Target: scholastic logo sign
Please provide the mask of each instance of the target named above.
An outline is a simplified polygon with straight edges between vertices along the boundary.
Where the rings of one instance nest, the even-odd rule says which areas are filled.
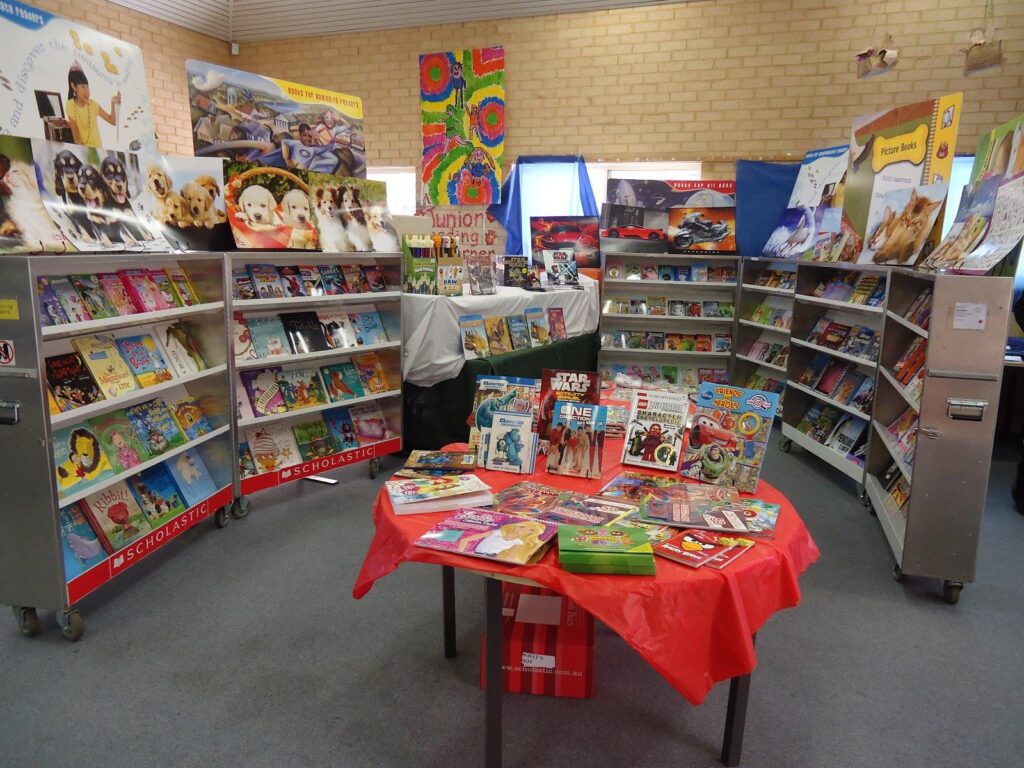
[[[376,457],[376,446],[368,446],[321,458],[314,459],[280,470],[279,475],[279,482],[285,482],[328,471],[352,463]]]

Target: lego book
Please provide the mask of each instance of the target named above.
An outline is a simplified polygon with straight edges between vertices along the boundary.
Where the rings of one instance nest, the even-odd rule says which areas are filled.
[[[547,472],[593,479],[601,477],[603,447],[605,442],[607,410],[604,406],[575,402],[556,401],[549,429],[549,444],[546,464]]]
[[[691,403],[686,395],[654,390],[639,389],[634,391],[626,428],[626,437],[623,449],[622,463],[632,465],[664,470],[677,470],[682,452],[683,435]]]

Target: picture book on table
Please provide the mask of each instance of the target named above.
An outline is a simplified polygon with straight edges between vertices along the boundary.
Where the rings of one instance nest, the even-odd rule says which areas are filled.
[[[404,465],[404,469],[456,472],[470,471],[476,468],[476,453],[465,451],[455,451],[439,450],[435,451],[419,450],[412,450],[409,455]]]
[[[533,473],[537,449],[537,434],[532,431],[533,422],[532,413],[510,413],[499,411],[493,415],[492,425],[489,430],[485,465],[487,469],[524,474]]]
[[[488,337],[483,315],[472,314],[459,316],[459,324],[464,356],[466,360],[490,357],[491,353],[488,341]]]
[[[147,269],[132,269],[119,271],[121,279],[134,303],[141,312],[151,312],[170,309],[175,305],[166,301],[157,285]]]
[[[351,406],[348,410],[360,444],[365,445],[396,437],[394,432],[385,418],[377,402],[369,402]]]
[[[252,300],[258,298],[257,292],[251,276],[246,266],[237,266],[232,269],[232,296],[237,300]]]
[[[140,387],[145,388],[164,382],[172,380],[173,376],[159,349],[156,341],[150,333],[117,338],[115,342],[122,358],[128,365],[135,377],[136,381]]]
[[[517,350],[531,348],[531,343],[529,329],[525,316],[522,314],[505,316],[506,321],[511,339],[513,349]]]
[[[187,507],[183,497],[165,465],[157,464],[126,480],[127,485],[150,525],[155,529],[186,511]]]
[[[558,529],[558,556],[560,565],[567,571],[579,573],[607,573],[633,575],[655,575],[655,564],[650,539],[646,530],[618,523],[608,527],[569,525],[560,525]]]
[[[298,270],[300,279],[302,283],[305,293],[309,296],[321,296],[325,294],[325,289],[319,269],[316,265],[299,265]]]
[[[84,305],[94,320],[120,316],[118,311],[106,294],[95,275],[87,274],[74,274],[67,277],[81,298]]]
[[[67,277],[50,277],[49,285],[69,321],[75,323],[88,321],[93,318],[84,305],[80,296]]]
[[[683,435],[691,403],[686,395],[656,390],[640,389],[634,391],[627,423],[622,462],[626,464],[664,470],[677,470],[682,452]]]
[[[496,293],[496,286],[495,269],[492,254],[485,252],[470,251],[465,255],[467,281],[470,287],[470,295],[492,295]]]
[[[317,419],[307,422],[297,423],[292,428],[300,454],[303,460],[307,460],[329,456],[337,452],[334,442],[326,425],[322,419]]]
[[[550,336],[553,341],[563,340],[567,338],[567,334],[563,310],[561,307],[550,307],[547,311]]]
[[[360,443],[353,423],[347,408],[338,408],[322,412],[323,419],[338,450],[343,451],[359,447]]]
[[[415,541],[417,546],[515,564],[527,564],[539,558],[556,535],[557,526],[531,519],[502,513],[482,508],[468,508],[459,511],[436,525]]]
[[[295,298],[307,296],[303,282],[298,267],[294,266],[279,266],[276,267],[285,298]]]
[[[184,325],[180,321],[153,325],[153,334],[164,357],[170,368],[179,376],[187,376],[207,369],[207,365],[200,352],[195,340]]]
[[[243,430],[253,456],[254,461],[260,473],[271,471],[294,465],[303,460],[293,433],[285,423],[251,426]]]
[[[503,282],[504,287],[523,288],[527,288],[527,276],[530,272],[529,261],[528,257],[523,255],[506,255],[504,259]]]
[[[327,404],[328,400],[318,370],[314,368],[298,369],[280,371],[277,375],[277,382],[287,410],[292,411]]]
[[[491,356],[501,355],[513,351],[513,348],[508,326],[505,318],[501,316],[485,316],[484,323],[490,352]]]
[[[184,444],[186,440],[173,416],[163,400],[158,397],[150,400],[127,407],[125,411],[130,423],[150,454],[155,457]]]
[[[497,412],[531,415],[532,425],[536,426],[536,399],[540,381],[535,379],[489,375],[478,375],[472,410],[466,420],[470,427],[470,447],[478,451],[478,462],[482,464],[486,463],[486,452],[489,445],[487,438]]]
[[[76,502],[61,509],[59,522],[63,553],[65,581],[69,581],[105,559],[107,554],[104,544],[93,529],[80,503]]]
[[[61,411],[68,411],[104,399],[103,395],[87,368],[81,355],[77,352],[51,356],[45,359],[44,364],[48,386]]]
[[[667,499],[649,499],[641,506],[640,519],[677,528],[690,528],[735,533],[747,533],[747,528],[743,518],[742,504],[725,501],[706,501],[671,497]]]
[[[120,473],[131,469],[149,460],[152,456],[135,431],[124,409],[119,409],[109,413],[93,417],[88,420],[89,427],[98,438],[103,451],[108,458],[115,473]]]
[[[549,320],[547,311],[541,307],[530,307],[525,310],[523,316],[526,320],[530,345],[535,347],[550,344],[553,339],[552,330]]]
[[[251,334],[242,313],[237,311],[233,313],[232,328],[233,350],[234,357],[236,361],[257,358],[255,347],[253,346]]]
[[[390,387],[387,375],[379,357],[376,353],[371,352],[354,356],[352,360],[356,367],[361,384],[366,393],[380,393],[388,391]]]
[[[521,513],[549,523],[585,526],[603,526],[618,522],[636,510],[634,506],[599,497],[585,497],[580,494],[563,494],[556,503],[536,513]]]
[[[52,435],[52,447],[55,476],[59,495],[65,495],[70,489],[80,490],[113,476],[114,472],[111,463],[103,449],[95,432],[86,424],[54,431]]]
[[[317,313],[323,328],[324,334],[328,344],[331,348],[338,349],[357,346],[355,332],[347,313],[336,311],[321,311]]]
[[[180,300],[167,274],[162,270],[151,269],[147,271],[150,278],[156,288],[165,307],[169,309],[181,306]]]
[[[207,419],[201,407],[191,395],[169,403],[169,409],[187,441],[195,440],[213,430]]]
[[[281,371],[280,367],[255,370],[245,370],[240,372],[240,378],[256,417],[286,412],[287,408],[277,380],[277,375]]]
[[[582,494],[578,494],[529,481],[523,481],[508,487],[494,494],[494,507],[503,513],[533,517],[563,502],[567,502],[583,498]]]
[[[97,384],[107,399],[118,397],[138,389],[134,375],[122,358],[114,339],[109,336],[82,336],[72,339],[72,345],[81,356]]]
[[[183,495],[187,507],[193,507],[213,495],[218,489],[205,464],[196,450],[192,449],[178,454],[165,463],[176,485]]]
[[[265,315],[245,315],[245,322],[249,330],[251,342],[258,358],[268,358],[279,355],[289,354],[291,350],[283,323],[277,314],[269,314]]]
[[[334,265],[320,265],[318,267],[324,291],[326,295],[340,295],[346,293],[344,279],[338,266]]]
[[[385,343],[389,340],[378,312],[373,305],[354,305],[349,307],[348,316],[355,334],[356,345],[361,346]]]
[[[114,553],[153,530],[142,510],[124,482],[118,482],[112,486],[89,496],[82,502],[82,506],[94,529],[104,540],[108,551]]]
[[[324,384],[326,393],[332,403],[365,396],[366,393],[363,388],[361,379],[355,364],[351,360],[320,367],[321,378]]]
[[[598,405],[600,396],[600,373],[589,371],[572,371],[544,368],[540,380],[538,434],[542,440],[548,440],[556,402],[560,401],[571,403]]]
[[[164,271],[170,281],[177,299],[182,306],[194,306],[200,304],[202,300],[186,273],[180,266],[166,267]],[[100,277],[102,283],[102,274]]]
[[[601,477],[602,457],[606,431],[607,408],[603,406],[579,402],[557,400],[555,405],[548,433],[549,439],[546,467],[549,473],[577,476],[591,479]]]
[[[331,348],[326,339],[323,327],[317,314],[311,310],[306,312],[283,313],[279,316],[292,352],[296,354],[303,354],[327,350]]]
[[[472,472],[455,475],[444,475],[433,477],[396,477],[385,482],[385,488],[393,504],[408,509],[413,509],[408,506],[430,501],[490,491],[490,487]]]
[[[70,322],[67,314],[62,306],[47,277],[40,275],[37,279],[37,290],[41,322],[43,326],[51,326],[65,324]]]
[[[139,311],[121,279],[118,273],[101,273],[96,276],[100,285],[110,302],[115,308],[118,315],[123,316],[135,314]]]
[[[698,387],[697,400],[691,429],[686,444],[680,470],[680,475],[711,484],[732,486],[741,491],[755,492],[767,442],[778,406],[779,396],[775,393],[704,382]]]
[[[654,548],[655,554],[692,567],[699,567],[732,550],[738,543],[736,537],[716,532],[690,529],[685,530],[668,540],[657,544]]]

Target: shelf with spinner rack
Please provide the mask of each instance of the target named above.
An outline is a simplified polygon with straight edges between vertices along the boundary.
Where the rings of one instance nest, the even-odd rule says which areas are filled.
[[[740,353],[736,353],[735,356],[738,360],[753,364],[758,367],[766,368],[780,373],[785,374],[787,370],[785,366],[781,366]]]
[[[612,320],[645,321],[680,323],[715,324],[722,324],[731,325],[734,319],[730,317],[696,317],[668,315],[630,314],[603,312],[601,316]]]
[[[223,254],[197,253],[118,253],[50,254],[28,257],[9,255],[0,260],[0,281],[19,310],[4,330],[16,352],[16,365],[0,370],[6,399],[18,407],[5,435],[19,450],[11,453],[0,491],[9,502],[0,521],[0,601],[14,606],[21,632],[30,636],[39,630],[37,608],[53,611],[64,636],[75,641],[83,635],[85,625],[75,606],[85,597],[148,556],[171,544],[181,533],[209,517],[226,520],[231,497],[233,462],[230,422],[231,401],[227,373],[227,333],[225,260]],[[71,352],[74,339],[96,335],[124,336],[152,332],[146,327],[173,321],[185,328],[208,367],[199,372],[175,375],[170,381],[51,416],[47,403],[47,356]],[[211,431],[130,468],[83,487],[72,485],[61,495],[53,462],[59,451],[54,439],[70,427],[91,431],[84,421],[151,399],[163,399],[179,387],[198,400]],[[81,521],[91,530],[88,554],[70,548],[62,535],[62,508],[87,502],[151,467],[180,463],[186,453],[205,466],[212,491],[204,498],[191,498],[189,507],[170,520],[145,524],[146,534],[108,555],[98,549],[103,532]],[[132,269],[162,270],[173,267],[185,273],[201,304],[43,327],[36,279],[109,273]],[[131,495],[123,485],[120,492]]]

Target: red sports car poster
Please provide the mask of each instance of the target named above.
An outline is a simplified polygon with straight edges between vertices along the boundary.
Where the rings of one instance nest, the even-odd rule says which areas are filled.
[[[598,229],[598,220],[596,216],[563,216],[559,217],[531,217],[531,245],[534,263],[543,264],[542,251],[564,249],[572,247],[575,253],[577,267],[586,268],[600,268],[601,264]]]

